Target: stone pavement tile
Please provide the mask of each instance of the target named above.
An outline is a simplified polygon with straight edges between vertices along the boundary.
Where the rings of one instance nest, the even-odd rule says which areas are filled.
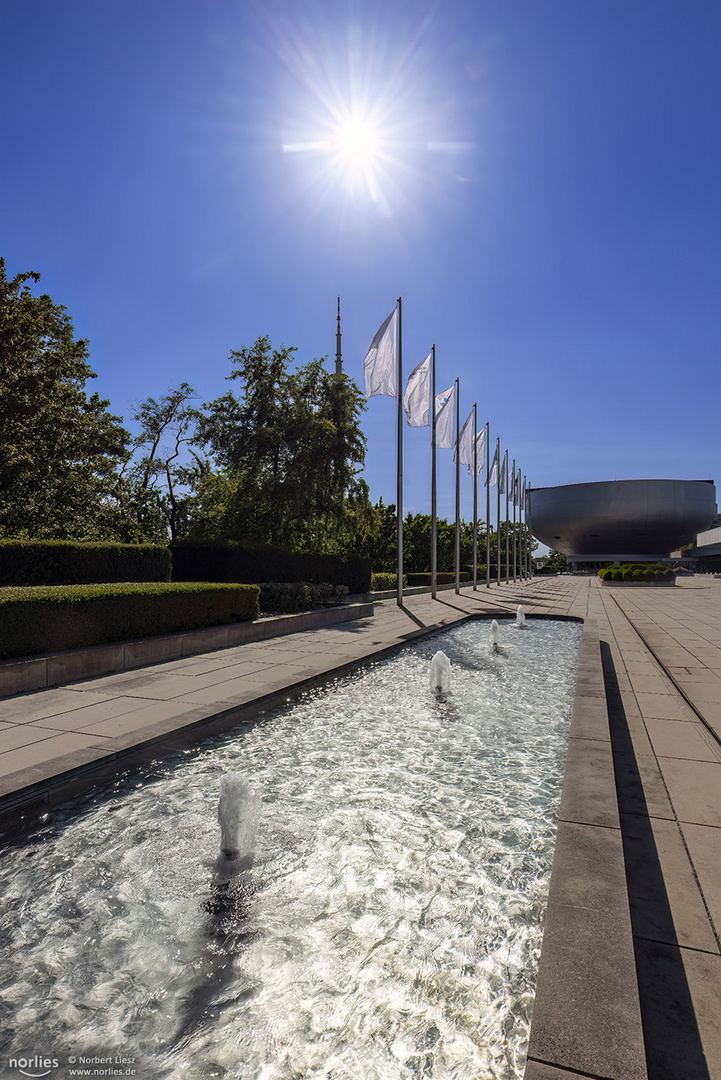
[[[636,954],[649,1080],[721,1080],[721,1026],[718,1022],[721,1011],[721,956],[636,939]]]
[[[176,728],[182,726],[184,721],[189,722],[198,716],[198,706],[191,703],[182,706],[175,702],[157,702],[136,711],[99,721],[84,729],[91,735],[114,739],[130,732],[137,732],[167,720],[175,721]]]
[[[621,827],[632,925],[634,936],[710,951],[718,951],[715,937],[709,921],[704,902],[677,823],[669,820],[621,814]]]
[[[612,756],[610,743],[585,739],[570,738],[569,742],[559,815],[559,821],[570,822],[618,828],[619,822]]]
[[[670,681],[661,674],[658,668],[655,673],[640,674],[633,672],[629,673],[629,679],[634,692],[641,694],[648,694],[653,695],[662,694],[677,694],[676,689]]]
[[[78,731],[87,730],[89,726],[95,723],[144,708],[147,704],[147,699],[127,697],[116,697],[94,704],[88,704],[81,708],[33,722],[28,726],[59,731]]]
[[[625,741],[622,736],[622,726],[621,722],[614,729],[613,743],[614,751],[627,750],[632,749],[637,756],[643,754],[653,754],[653,749],[648,734],[645,722],[639,710],[635,695],[631,692],[622,692],[621,699],[624,712],[624,723],[627,729],[627,736]],[[630,745],[624,745],[624,742],[628,743],[630,739]]]
[[[3,729],[0,735],[0,760],[2,755],[17,749],[49,738],[56,734],[54,731],[31,724],[20,724],[18,725],[3,725]]]
[[[623,813],[673,819],[674,814],[655,756],[649,755],[637,755],[627,752],[614,750],[613,759],[618,799],[618,810]]]
[[[54,735],[41,741],[0,754],[0,776],[5,777],[20,770],[31,769],[43,763],[52,763],[56,759],[65,758],[78,752],[78,761],[87,760],[88,755],[81,752],[87,749],[92,751],[91,757],[101,757],[108,752],[107,740],[90,734],[63,733]],[[1,792],[5,787],[0,787]]]
[[[94,685],[92,690],[78,692],[67,688],[58,688],[36,691],[0,701],[0,720],[12,723],[26,723],[70,711],[83,705],[110,699],[113,694],[104,690],[95,690]]]
[[[528,1059],[523,1076],[523,1080],[588,1080],[588,1074],[584,1074],[578,1073],[572,1070],[564,1069],[560,1070],[550,1065],[530,1059]]]
[[[710,735],[704,725],[697,721],[687,721],[647,719],[646,725],[654,750],[659,757],[669,757],[721,762],[721,747]]]
[[[116,688],[118,693],[124,696],[136,697],[140,699],[166,701],[178,696],[192,686],[192,679],[179,675],[171,675],[157,674],[150,669],[139,669],[142,673],[125,673],[116,684],[103,679],[104,689],[109,690]]]
[[[697,877],[717,934],[721,938],[721,829],[685,823],[681,823],[681,830],[685,839]]]
[[[229,704],[244,704],[256,698],[263,697],[286,688],[290,689],[297,680],[289,673],[281,674],[264,672],[261,681],[251,676],[232,680],[196,691],[190,691],[173,700],[178,705],[190,704],[198,706],[216,703],[220,705]],[[280,665],[281,672],[286,665]]]
[[[721,827],[721,764],[702,761],[690,761],[674,758],[663,758],[661,765],[663,774],[676,815],[680,821],[685,822]]]
[[[696,719],[688,706],[676,692],[675,694],[659,693],[637,693],[636,696],[639,707],[644,718],[691,720]]]

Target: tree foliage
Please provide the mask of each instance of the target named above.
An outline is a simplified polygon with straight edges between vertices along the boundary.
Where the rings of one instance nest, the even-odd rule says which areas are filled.
[[[195,435],[196,411],[189,403],[196,393],[185,381],[178,388],[172,387],[159,401],[151,397],[133,407],[132,416],[140,428],[132,442],[132,454],[123,470],[132,498],[131,503],[139,533],[159,532],[164,540],[174,542],[186,533],[193,500],[187,489],[197,475],[197,455],[195,467],[185,464],[182,454]]]
[[[118,485],[117,466],[125,460],[129,436],[118,417],[107,412],[109,404],[95,393],[88,397],[85,388],[86,381],[96,377],[88,362],[87,341],[75,338],[73,327],[65,308],[53,302],[48,295],[33,296],[29,283],[39,281],[38,273],[26,272],[7,279],[4,260],[0,258],[0,535],[11,537],[85,539],[108,538],[106,524],[107,511]]]
[[[326,372],[320,359],[290,370],[295,348],[272,349],[269,337],[259,337],[253,346],[229,354],[234,369],[228,379],[240,381],[240,396],[229,392],[204,406],[197,416],[195,444],[204,448],[216,470],[199,462],[193,478],[196,500],[191,534],[205,539],[213,531],[228,539],[287,545],[295,550],[336,551],[348,527],[345,513],[360,514],[368,492],[358,475],[364,462],[365,440],[360,428],[360,415],[366,403],[351,379]]]

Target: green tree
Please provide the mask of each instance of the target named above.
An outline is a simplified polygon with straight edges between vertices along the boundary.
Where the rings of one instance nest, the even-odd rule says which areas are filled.
[[[29,283],[39,281],[38,273],[26,272],[7,279],[4,260],[0,258],[0,535],[8,537],[87,539],[108,538],[109,518],[119,499],[117,466],[126,460],[129,436],[120,419],[107,411],[109,403],[95,393],[88,397],[85,388],[86,381],[96,377],[88,362],[87,340],[75,339],[73,327],[65,308],[53,302],[48,295],[33,296]]]
[[[139,456],[129,458],[122,472],[133,495],[128,504],[129,516],[134,512],[138,531],[155,534],[151,538],[174,542],[187,531],[194,501],[186,488],[200,476],[198,457],[194,455],[195,465],[184,465],[181,455],[194,436],[197,412],[189,403],[196,393],[185,381],[176,388],[172,387],[159,401],[151,397],[133,407],[132,417],[141,427],[132,442],[132,451]]]
[[[565,572],[568,568],[568,563],[566,555],[554,549],[549,549],[549,553],[548,560],[546,565],[557,572]]]
[[[360,416],[366,401],[350,378],[327,373],[320,359],[290,370],[295,348],[272,349],[269,337],[259,337],[253,346],[229,354],[234,369],[228,378],[241,382],[241,396],[228,392],[198,412],[195,444],[204,447],[216,468],[198,465],[195,475],[195,517],[190,534],[206,538],[213,534],[224,538],[285,545],[296,550],[334,551],[348,542],[346,513],[350,509],[358,515],[368,490],[358,476],[365,458],[365,440],[360,428]],[[222,495],[222,507],[212,502]]]

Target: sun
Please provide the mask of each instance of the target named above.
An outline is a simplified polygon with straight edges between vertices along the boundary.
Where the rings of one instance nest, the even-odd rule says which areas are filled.
[[[341,122],[337,135],[336,144],[337,152],[341,159],[350,165],[367,164],[374,160],[378,155],[380,150],[380,140],[378,127],[369,117],[361,116],[351,116]]]

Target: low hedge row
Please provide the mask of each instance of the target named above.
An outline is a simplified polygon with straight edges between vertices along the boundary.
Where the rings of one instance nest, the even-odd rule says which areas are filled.
[[[238,543],[216,544],[196,544],[184,543],[172,547],[173,581],[247,582],[260,583],[270,581],[279,582],[326,583],[346,585],[351,593],[364,593],[370,590],[371,560],[358,558],[343,559],[335,556],[298,553],[276,548],[250,548]]]
[[[397,588],[397,574],[389,572],[378,572],[371,575],[370,591],[385,591]],[[408,574],[403,574],[403,585],[405,588],[408,584]]]
[[[125,544],[106,542],[88,543],[48,540],[0,540],[0,586],[27,585],[65,585],[118,582],[171,582],[171,556],[166,546],[147,544]]]
[[[258,597],[259,589],[257,585],[196,583],[188,584],[146,583],[72,586],[0,587],[0,658],[5,659],[122,641],[256,619],[259,613]]]
[[[344,585],[333,585],[329,583],[284,583],[273,582],[260,584],[260,607],[262,611],[270,613],[289,613],[316,609],[335,604],[341,604],[348,593],[348,587]]]
[[[431,572],[425,572],[423,573],[410,573],[407,575],[407,582],[410,587],[419,586],[431,586]],[[450,584],[455,583],[455,572],[437,572],[436,579],[437,585]],[[468,581],[472,579],[472,572],[462,570],[459,576],[461,581]],[[480,577],[480,566],[477,573]],[[483,571],[485,575],[485,566]]]
[[[599,570],[598,575],[603,581],[644,582],[650,582],[675,580],[675,573],[672,569],[656,564],[626,564],[621,566],[609,567]]]

